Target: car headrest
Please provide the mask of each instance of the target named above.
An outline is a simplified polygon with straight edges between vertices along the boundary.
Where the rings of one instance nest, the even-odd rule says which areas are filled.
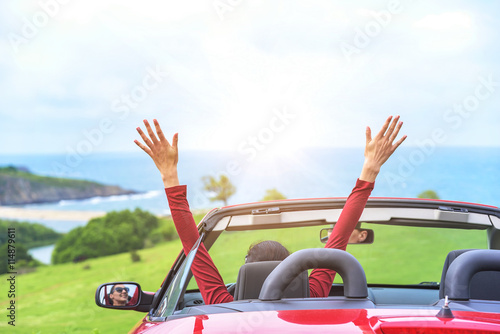
[[[235,288],[234,300],[253,299],[258,299],[263,284],[268,276],[278,265],[282,261],[259,261],[245,264],[240,268]],[[284,298],[304,298],[309,297],[309,284],[307,271],[304,271],[289,284],[284,293]]]
[[[303,249],[295,252],[282,261],[277,267],[269,276],[264,283],[259,298],[261,300],[278,300],[284,297],[285,287],[295,278],[305,270],[320,268],[334,270],[342,277],[344,284],[344,296],[348,298],[366,298],[368,295],[367,283],[365,273],[359,261],[352,255],[343,250],[326,248],[314,248],[310,249]]]
[[[440,300],[447,295],[451,299],[467,300],[470,299],[491,300],[500,301],[500,250],[489,250],[464,249],[451,251],[448,255],[445,261],[442,274],[439,294]]]

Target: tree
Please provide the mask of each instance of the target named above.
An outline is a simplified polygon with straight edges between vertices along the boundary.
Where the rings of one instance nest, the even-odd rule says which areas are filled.
[[[286,199],[286,196],[284,195],[275,188],[271,189],[266,190],[266,194],[265,195],[261,200],[262,201],[268,201],[275,200]]]
[[[421,192],[418,196],[418,198],[435,199],[440,199],[437,193],[433,190],[428,190]]]
[[[228,198],[232,196],[236,191],[236,187],[234,186],[226,175],[220,175],[218,180],[212,176],[203,176],[202,180],[204,184],[204,190],[214,194],[208,198],[212,201],[223,201],[226,207]]]
[[[63,235],[49,228],[38,223],[24,222],[20,222],[0,219],[0,231],[6,231],[10,228],[14,228],[16,232],[16,243],[21,242],[27,249],[54,244]],[[0,246],[7,242],[7,233],[0,233]]]
[[[77,227],[69,232],[58,241],[52,255],[52,260],[53,264],[75,261],[86,258],[92,258],[126,252],[144,248],[151,232],[158,228],[159,224],[158,218],[150,213],[136,208],[134,211],[126,210],[109,212],[104,216],[91,219],[86,226]]]
[[[16,242],[15,245],[15,254],[12,258],[7,255],[9,254],[13,254],[8,252],[9,248],[7,243],[0,246],[0,252],[2,255],[0,258],[0,274],[6,274],[4,273],[15,271],[8,267],[8,259],[15,259],[15,263],[14,267],[16,269],[29,267],[30,268],[35,267],[41,265],[39,261],[34,259],[28,252],[28,250],[23,244]]]

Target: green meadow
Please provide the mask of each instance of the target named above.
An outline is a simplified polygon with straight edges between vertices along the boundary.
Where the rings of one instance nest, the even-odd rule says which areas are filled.
[[[16,276],[15,288],[16,324],[15,328],[7,324],[6,309],[9,305],[7,275],[0,276],[2,290],[0,294],[0,306],[4,314],[0,323],[0,333],[35,333],[44,334],[77,333],[127,333],[145,314],[134,311],[122,311],[99,308],[95,305],[94,296],[97,286],[102,283],[116,281],[137,281],[146,291],[157,291],[181,248],[180,240],[175,240],[138,251],[141,258],[141,262],[132,262],[130,254],[126,253],[89,260],[79,263],[71,263],[39,267],[36,271]],[[371,245],[350,245],[347,250],[359,259],[365,270],[369,283],[391,283],[398,284],[419,283],[425,281],[439,281],[443,262],[448,251],[463,248],[487,248],[485,231],[425,229],[392,226],[370,225],[375,231],[375,242]],[[238,268],[243,264],[246,251],[253,242],[270,239],[280,241],[292,252],[303,248],[324,246],[319,242],[319,227],[309,227],[277,230],[264,230],[248,232],[225,232],[210,251],[226,283],[235,282]],[[194,279],[189,286],[194,288]]]

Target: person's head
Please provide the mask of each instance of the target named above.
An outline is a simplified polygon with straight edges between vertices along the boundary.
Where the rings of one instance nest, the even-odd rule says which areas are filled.
[[[129,300],[129,294],[128,296],[129,289],[122,284],[117,284],[112,287],[112,288],[110,292],[109,297],[111,305],[118,306],[125,306]]]
[[[368,231],[365,229],[361,228],[361,223],[359,222],[354,229],[351,234],[348,241],[348,244],[351,244],[362,243],[367,239],[368,235]],[[333,230],[328,231],[328,238],[329,238]]]
[[[245,261],[247,263],[262,261],[280,261],[285,259],[290,253],[285,247],[278,242],[269,240],[250,245]]]
[[[350,236],[348,243],[350,244],[363,243],[366,239],[368,236],[368,231],[364,229],[361,227],[361,223],[359,222],[354,229]]]
[[[350,244],[363,243],[366,239],[368,235],[368,233],[366,230],[355,228],[351,234],[348,242]]]

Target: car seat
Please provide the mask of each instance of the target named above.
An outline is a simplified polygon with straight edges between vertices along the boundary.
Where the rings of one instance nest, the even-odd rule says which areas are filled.
[[[234,300],[254,299],[258,299],[263,284],[267,277],[281,261],[259,261],[245,264],[240,268],[235,287]],[[305,298],[309,297],[309,284],[307,271],[304,271],[291,282],[285,290],[283,296],[286,298]]]
[[[457,264],[456,268],[448,279],[448,283],[452,280],[461,279],[468,274],[472,275],[469,281],[469,292],[458,293],[458,296],[449,296],[450,298],[459,297],[458,299],[463,299],[464,296],[468,295],[470,299],[491,300],[500,301],[500,250],[485,250],[463,249],[449,252],[445,260],[441,280],[439,294],[440,299],[444,298],[446,294],[450,293],[446,278],[450,268],[454,261],[465,253],[469,252],[473,252]],[[468,272],[471,267],[475,267],[475,269]]]

